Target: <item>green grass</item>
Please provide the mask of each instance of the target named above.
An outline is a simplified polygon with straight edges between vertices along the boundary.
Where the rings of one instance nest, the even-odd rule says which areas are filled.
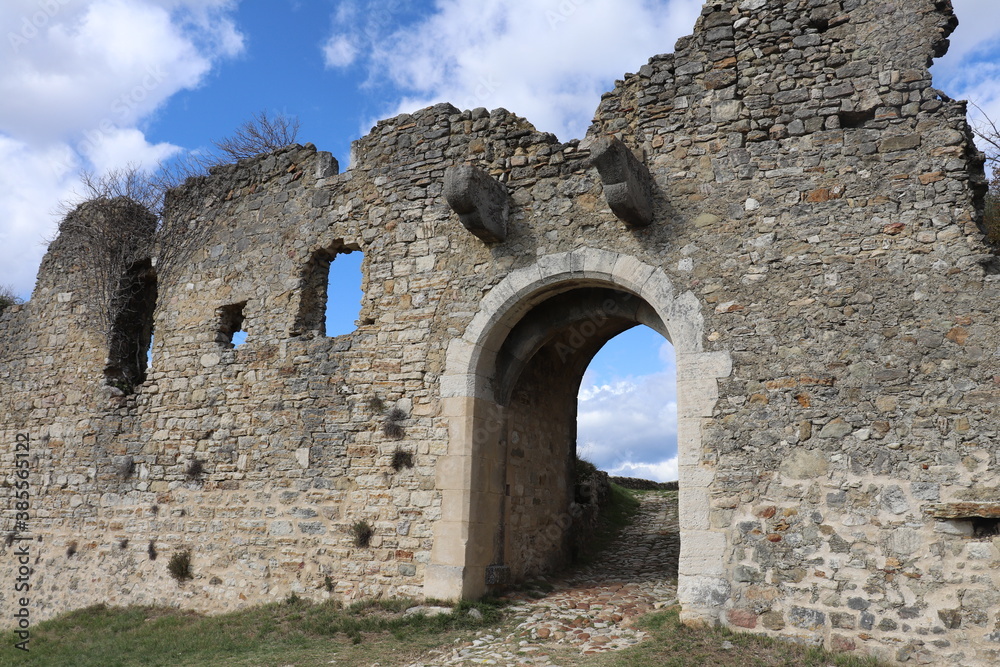
[[[472,640],[477,633],[505,634],[514,622],[504,614],[504,603],[496,600],[459,604],[450,615],[404,617],[402,612],[416,603],[409,600],[365,601],[345,607],[335,602],[316,604],[292,596],[286,601],[210,618],[199,614],[148,607],[111,608],[100,605],[72,612],[33,627],[29,655],[13,649],[13,633],[0,635],[0,665],[29,665],[81,667],[178,666],[224,665],[235,666],[276,665],[302,667],[334,664],[339,667],[380,665],[387,667],[414,662],[431,649]],[[791,644],[749,633],[735,633],[725,629],[694,629],[681,625],[677,607],[641,617],[637,625],[649,635],[643,643],[625,650],[592,656],[581,656],[578,648],[547,644],[544,650],[562,667],[694,667],[701,666],[766,667],[876,667],[877,661]],[[648,493],[676,495],[676,491],[633,492],[613,485],[611,502],[601,518],[599,529],[587,556],[591,561],[626,528],[640,505],[636,497]],[[547,581],[524,584],[531,597],[542,597],[554,588]],[[468,614],[475,607],[482,618]]]
[[[69,665],[74,667],[181,666],[220,665],[324,665],[335,659],[338,665],[400,664],[432,648],[469,635],[474,629],[497,626],[503,619],[502,603],[489,600],[458,605],[451,614],[429,617],[418,615],[404,617],[402,611],[416,603],[405,600],[359,602],[346,608],[334,603],[313,604],[302,599],[266,605],[245,611],[210,617],[166,609],[145,607],[113,608],[99,605],[72,612],[33,627],[28,655],[12,649],[14,635],[4,632],[5,647],[0,652],[0,665]],[[471,608],[479,609],[481,619],[468,615]]]
[[[791,644],[759,635],[732,632],[724,628],[710,630],[688,628],[680,623],[678,607],[643,616],[637,626],[651,635],[645,641],[635,647],[575,661],[560,660],[560,664],[571,664],[577,667],[714,667],[721,666],[752,667],[876,667],[882,663],[870,658],[861,658],[844,654],[832,654],[817,648]]]
[[[634,492],[611,483],[611,495],[607,504],[601,509],[595,534],[588,540],[585,546],[577,556],[577,562],[582,565],[591,564],[609,547],[613,544],[624,528],[631,524],[640,504]]]

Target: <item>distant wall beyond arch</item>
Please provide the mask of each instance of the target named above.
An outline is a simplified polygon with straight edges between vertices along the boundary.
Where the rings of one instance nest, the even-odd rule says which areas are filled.
[[[434,545],[425,582],[425,595],[442,598],[475,597],[485,592],[495,523],[493,508],[504,490],[495,472],[498,466],[496,417],[506,409],[496,398],[497,356],[513,327],[534,307],[556,294],[587,285],[607,286],[633,293],[645,301],[661,320],[677,354],[680,502],[682,551],[679,570],[681,598],[687,620],[715,620],[730,593],[722,568],[727,541],[723,532],[712,529],[708,520],[709,490],[714,474],[712,466],[702,462],[701,421],[712,415],[718,396],[717,379],[729,376],[733,365],[728,352],[704,352],[702,306],[692,292],[677,293],[665,272],[625,254],[584,247],[540,258],[535,264],[513,271],[488,293],[466,331],[449,345],[445,374],[441,378],[442,409],[449,422],[449,453],[438,462],[437,483],[442,492],[443,516],[436,526]]]

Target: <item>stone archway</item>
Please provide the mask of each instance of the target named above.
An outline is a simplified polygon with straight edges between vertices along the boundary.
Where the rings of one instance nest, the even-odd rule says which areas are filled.
[[[450,343],[445,372],[441,379],[442,410],[449,423],[449,452],[438,461],[437,484],[442,493],[442,517],[435,526],[434,543],[425,581],[425,595],[437,598],[474,598],[486,593],[491,567],[504,549],[502,530],[507,495],[508,441],[525,408],[516,404],[516,388],[528,373],[537,376],[527,381],[552,387],[551,403],[538,406],[556,424],[551,430],[556,440],[564,440],[571,425],[559,414],[568,394],[575,398],[579,378],[592,356],[605,340],[640,322],[660,331],[672,342],[677,359],[681,547],[679,586],[685,621],[715,621],[730,592],[723,570],[726,542],[724,532],[712,529],[709,520],[709,488],[715,474],[712,467],[702,463],[701,422],[712,415],[718,396],[717,380],[731,373],[732,364],[729,352],[704,352],[701,304],[691,292],[677,294],[666,273],[631,256],[589,248],[581,249],[540,258],[537,263],[514,271],[489,292],[463,336]],[[565,373],[547,373],[538,353],[561,355],[567,349]],[[595,331],[580,344],[568,339],[569,332],[588,320]],[[565,452],[561,450],[547,454],[557,468]],[[569,379],[570,386],[560,388],[560,377]],[[552,502],[561,502],[555,485]]]

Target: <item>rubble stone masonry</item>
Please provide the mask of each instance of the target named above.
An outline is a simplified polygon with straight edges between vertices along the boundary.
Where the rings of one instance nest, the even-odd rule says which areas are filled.
[[[641,323],[669,337],[677,354],[681,519],[680,597],[687,623],[716,623],[915,664],[993,665],[1000,662],[1000,452],[998,441],[1000,265],[979,230],[985,180],[964,107],[933,88],[928,68],[957,24],[949,0],[721,0],[706,3],[693,33],[605,93],[586,138],[563,143],[503,109],[460,111],[446,103],[381,122],[355,144],[349,171],[311,145],[295,146],[215,170],[171,193],[144,284],[153,319],[122,333],[153,331],[151,367],[136,387],[107,384],[107,337],[94,330],[87,257],[69,225],[47,251],[31,301],[0,314],[0,438],[6,490],[0,581],[14,582],[16,537],[33,535],[32,613],[37,620],[92,603],[170,605],[214,613],[298,595],[315,599],[381,596],[469,597],[565,563],[572,540],[576,393],[588,361],[608,338]],[[324,337],[321,312],[339,289],[325,284],[325,268],[347,251],[363,251],[363,301],[355,333]],[[31,520],[15,533],[15,442],[31,437]],[[177,584],[166,571],[171,555],[190,549],[194,580]],[[3,618],[10,620],[17,603],[12,583],[0,587]],[[353,527],[364,520],[374,529],[368,546],[358,545]],[[241,327],[248,341],[234,349],[228,340]]]

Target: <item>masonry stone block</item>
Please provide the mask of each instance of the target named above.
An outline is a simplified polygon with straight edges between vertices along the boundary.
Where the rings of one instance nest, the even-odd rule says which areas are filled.
[[[653,221],[653,179],[648,169],[621,140],[613,137],[601,137],[594,141],[590,147],[593,165],[597,168],[604,185],[604,193],[608,203],[615,215],[632,227],[645,227]]]
[[[687,539],[682,541],[679,568],[680,575],[688,577],[715,577],[722,578],[725,570],[725,564],[718,556],[725,551],[726,536],[721,532],[685,528],[684,534]]]
[[[612,275],[616,284],[636,292],[641,292],[645,284],[654,271],[654,267],[639,261],[636,258],[627,256],[620,256],[616,262],[613,270]]]
[[[582,276],[589,278],[610,281],[613,275],[614,267],[619,258],[619,253],[589,248],[585,248],[580,253],[583,257],[583,269]]]
[[[472,233],[486,242],[497,243],[504,241],[507,235],[507,223],[509,208],[507,188],[479,167],[467,165],[453,165],[446,169],[444,179],[444,195],[450,206],[458,215],[463,225]]]
[[[731,584],[725,579],[720,577],[700,576],[682,576],[678,582],[678,597],[685,609],[691,609],[696,614],[701,610],[708,608],[721,607],[729,600],[732,588]],[[705,617],[711,618],[710,614]]]

